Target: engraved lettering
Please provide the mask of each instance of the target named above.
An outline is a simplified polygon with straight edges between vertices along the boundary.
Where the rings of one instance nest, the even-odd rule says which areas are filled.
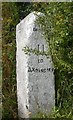
[[[35,68],[32,67],[32,71],[35,71]]]
[[[28,70],[28,72],[32,72],[31,67],[29,67]]]
[[[38,63],[43,63],[43,59],[38,59]]]
[[[46,69],[40,69],[42,70],[40,71],[45,73],[46,71]]]
[[[37,28],[33,28],[33,31],[37,31]]]
[[[51,69],[52,68],[47,68],[47,71],[50,71]]]
[[[36,72],[40,71],[36,68],[35,71]]]
[[[42,45],[43,51],[44,54],[44,45]]]
[[[39,43],[38,45],[38,53],[39,51]]]
[[[49,72],[53,72],[54,70],[54,68],[39,68],[29,67],[28,70],[28,72],[38,72],[36,73],[43,72],[41,73]]]

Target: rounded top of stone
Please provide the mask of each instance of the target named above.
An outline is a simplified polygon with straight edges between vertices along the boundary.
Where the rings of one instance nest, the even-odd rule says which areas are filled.
[[[17,24],[17,27],[21,24],[26,21],[28,21],[28,24],[30,20],[30,24],[33,20],[34,21],[40,16],[44,16],[44,14],[40,12],[34,11],[32,12],[26,16],[23,20],[19,21],[21,22]]]
[[[25,17],[24,19],[29,19],[27,18],[35,20],[40,16],[44,16],[44,14],[40,12],[34,11],[32,12]]]
[[[34,15],[43,16],[44,14],[40,12],[35,11],[33,12],[32,12]],[[30,14],[31,14],[32,13],[30,13]]]

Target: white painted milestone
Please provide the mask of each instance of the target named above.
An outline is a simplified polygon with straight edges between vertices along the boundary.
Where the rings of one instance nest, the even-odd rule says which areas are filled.
[[[16,38],[17,50],[16,57],[17,65],[16,63],[17,79],[17,91],[18,109],[18,113],[20,118],[29,118],[38,113],[39,111],[43,113],[43,112],[47,114],[51,111],[55,104],[55,96],[54,79],[54,68],[51,56],[49,55],[48,54],[48,46],[43,34],[36,22],[35,22],[38,17],[38,16],[43,15],[39,12],[32,12],[21,21],[16,27]]]

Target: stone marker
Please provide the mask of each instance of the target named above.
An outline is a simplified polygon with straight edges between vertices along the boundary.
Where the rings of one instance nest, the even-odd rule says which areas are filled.
[[[36,13],[37,12],[32,12],[17,25],[16,30],[16,37],[17,51],[16,56],[17,66],[16,64],[17,70],[17,89],[18,107],[18,113],[21,119],[22,118],[29,118],[38,113],[39,112],[49,113],[51,111],[55,104],[55,98],[54,81],[54,68],[51,57],[47,52],[48,48],[46,41],[40,29],[37,24],[35,22],[38,17],[37,15],[42,15],[40,12]]]

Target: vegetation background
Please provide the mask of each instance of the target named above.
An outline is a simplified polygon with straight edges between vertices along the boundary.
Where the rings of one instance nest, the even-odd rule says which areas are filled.
[[[52,56],[55,68],[55,92],[56,90],[55,101],[56,99],[55,107],[50,115],[46,115],[43,113],[39,113],[34,117],[36,118],[40,117],[41,118],[49,118],[47,117],[56,118],[69,118],[73,119],[73,2],[27,2],[3,2],[2,5],[2,15],[3,19],[2,26],[2,72],[3,70],[2,75],[3,80],[2,83],[2,95],[3,109],[2,113],[3,117],[1,118],[4,120],[12,119],[16,119],[18,118],[17,111],[17,98],[16,93],[17,95],[16,86],[16,25],[31,12],[36,11],[37,11],[41,12],[45,14],[45,17],[41,17],[38,22],[41,24],[42,24],[42,29],[44,30],[46,39],[49,44],[50,48],[50,52]]]

